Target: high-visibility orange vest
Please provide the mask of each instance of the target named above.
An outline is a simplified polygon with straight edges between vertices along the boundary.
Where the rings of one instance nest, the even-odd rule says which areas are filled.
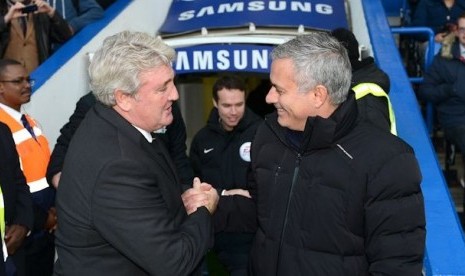
[[[0,121],[8,125],[13,135],[13,137],[20,160],[21,166],[31,193],[37,192],[49,187],[46,177],[46,172],[50,156],[50,151],[48,142],[35,122],[30,116],[26,115],[27,120],[33,129],[37,139],[34,139],[27,129],[22,124],[17,121],[1,108],[0,109]]]

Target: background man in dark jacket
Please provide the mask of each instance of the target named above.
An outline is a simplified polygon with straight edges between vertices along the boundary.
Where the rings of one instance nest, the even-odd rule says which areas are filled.
[[[195,175],[213,186],[221,196],[219,202],[218,209],[214,216],[215,236],[215,244],[214,248],[220,261],[224,264],[231,275],[247,275],[247,263],[253,236],[256,230],[256,212],[254,204],[250,197],[247,174],[250,167],[250,147],[258,125],[262,120],[245,106],[245,83],[237,76],[231,75],[221,77],[215,82],[212,93],[214,107],[211,112],[206,126],[199,131],[192,140],[190,151],[190,157]]]
[[[446,139],[457,146],[462,153],[465,153],[465,14],[462,14],[457,21],[458,28],[455,32],[457,39],[451,47],[451,55],[444,53],[436,55],[431,65],[425,75],[423,84],[420,86],[419,95],[422,99],[433,103],[437,111],[438,121],[443,129]],[[465,187],[463,176],[460,176],[462,185]],[[465,154],[461,154],[463,158],[465,165]],[[452,58],[448,58],[444,56],[452,56]]]
[[[373,83],[379,86],[385,93],[386,97],[382,96],[377,96],[373,94],[369,94],[357,100],[358,110],[360,119],[386,130],[391,131],[391,125],[388,101],[387,95],[390,91],[390,81],[389,76],[376,65],[373,57],[368,57],[361,59],[360,55],[359,44],[354,34],[346,28],[339,28],[332,31],[331,34],[339,41],[340,41],[347,50],[352,70],[352,79],[351,88],[353,88],[360,84],[369,83]]]
[[[16,265],[25,265],[23,244],[28,232],[33,229],[33,217],[32,198],[24,176],[21,170],[18,155],[11,131],[7,125],[0,123],[0,183],[3,201],[4,223],[5,229],[0,230],[5,233],[5,242],[9,258],[14,257]],[[5,264],[3,250],[0,250],[0,276],[7,275],[16,275],[20,276],[25,274],[14,274],[11,272],[18,272],[10,259]]]
[[[420,275],[422,270],[425,238],[425,220],[423,198],[420,187],[421,175],[412,148],[396,136],[358,119],[357,106],[353,93],[348,93],[351,82],[351,67],[345,48],[329,34],[316,32],[311,34],[300,36],[273,49],[270,77],[272,86],[265,100],[274,105],[278,111],[269,115],[257,131],[252,149],[252,169],[257,188],[252,196],[257,202],[258,228],[251,254],[250,275]]]

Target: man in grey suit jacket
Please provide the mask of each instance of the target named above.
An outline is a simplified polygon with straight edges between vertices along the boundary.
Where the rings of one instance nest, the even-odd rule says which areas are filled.
[[[158,139],[152,139],[151,133],[171,123],[173,117],[171,112],[173,103],[179,96],[173,81],[175,75],[170,63],[174,57],[174,50],[158,39],[146,34],[125,31],[105,39],[103,45],[95,54],[89,68],[91,85],[98,102],[88,113],[73,137],[65,160],[57,196],[58,228],[56,235],[58,258],[55,268],[55,275],[188,275],[194,270],[211,244],[212,236],[211,214],[215,210],[218,199],[217,190],[195,178],[193,187],[181,195],[181,187],[172,162],[166,149]]]

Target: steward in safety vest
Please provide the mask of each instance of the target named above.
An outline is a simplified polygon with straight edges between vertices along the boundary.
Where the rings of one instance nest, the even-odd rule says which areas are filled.
[[[49,187],[45,177],[46,171],[50,156],[50,151],[47,139],[43,136],[42,132],[33,119],[29,115],[24,115],[27,121],[33,130],[35,137],[33,137],[29,131],[20,123],[5,111],[3,107],[0,106],[0,121],[8,125],[13,134],[13,138],[15,142],[18,154],[21,162],[21,166],[31,193],[34,193]]]
[[[17,267],[19,275],[19,270],[25,271],[25,275],[35,275],[40,270],[42,275],[52,275],[54,260],[54,237],[52,233],[56,226],[56,212],[54,207],[55,189],[49,186],[46,180],[46,171],[50,157],[50,151],[48,142],[34,120],[30,116],[20,113],[21,106],[30,101],[33,82],[29,77],[27,72],[23,65],[16,61],[5,59],[0,61],[0,121],[6,124],[11,130],[23,172],[27,182],[33,202],[34,222],[32,233],[26,241],[24,247],[28,257],[22,267]]]
[[[372,57],[361,57],[359,44],[354,34],[349,30],[345,28],[338,28],[331,31],[331,35],[337,39],[346,48],[352,69],[352,89],[356,95],[358,111],[360,120],[367,122],[379,128],[389,131],[395,135],[397,133],[394,113],[388,95],[390,88],[390,80],[388,75],[378,67]]]
[[[366,121],[383,129],[390,131],[393,135],[397,135],[397,132],[395,116],[388,94],[378,85],[374,83],[361,83],[351,88],[355,93],[355,97],[357,101],[357,105],[359,112],[359,116],[362,120]]]

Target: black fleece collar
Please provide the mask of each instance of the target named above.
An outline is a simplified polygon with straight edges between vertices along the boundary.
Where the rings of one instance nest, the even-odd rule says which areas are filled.
[[[290,136],[294,137],[295,133],[290,133],[288,129],[280,126],[277,121],[277,114],[275,112],[266,117],[266,121],[280,139],[286,144],[301,153],[305,153],[313,150],[331,147],[334,143],[334,142],[347,135],[354,126],[357,120],[358,112],[355,98],[355,94],[351,91],[348,96],[347,100],[342,103],[334,112],[330,117],[326,118],[318,117],[308,117],[302,136],[298,138],[301,139],[301,145],[299,149],[297,149],[295,144],[296,140],[292,138],[293,142],[292,144],[289,140]]]

